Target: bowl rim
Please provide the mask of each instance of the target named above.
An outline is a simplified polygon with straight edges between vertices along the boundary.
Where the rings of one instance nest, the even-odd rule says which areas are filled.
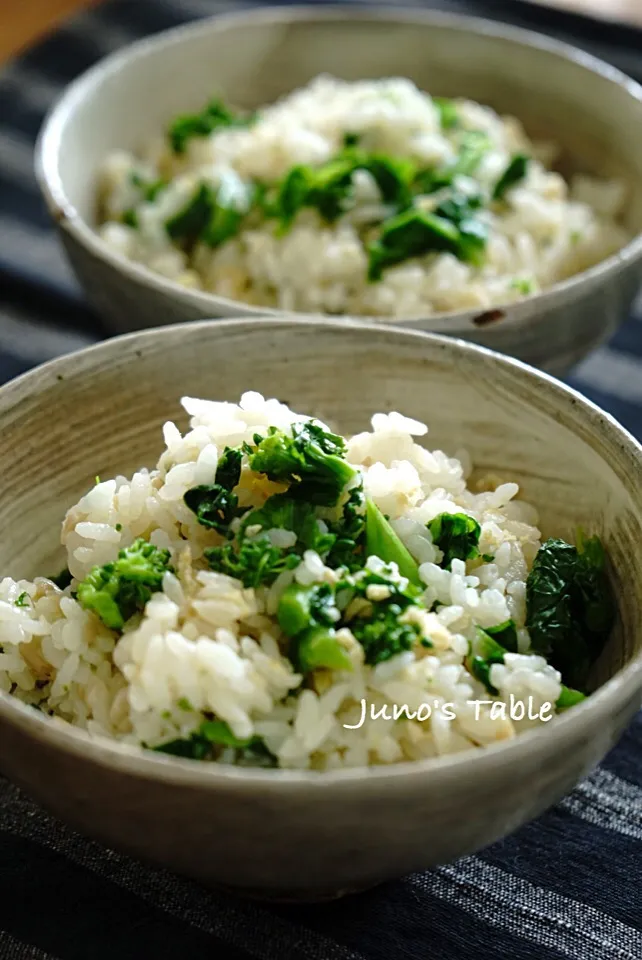
[[[0,720],[20,729],[24,734],[50,748],[84,758],[96,765],[150,780],[214,790],[260,787],[264,790],[346,788],[358,782],[394,788],[414,778],[446,781],[468,771],[470,775],[499,773],[521,749],[547,755],[556,743],[558,749],[580,737],[589,718],[607,720],[621,701],[626,703],[642,693],[642,649],[583,702],[553,719],[552,728],[542,726],[521,732],[517,737],[479,749],[402,763],[324,771],[234,767],[163,755],[93,735],[58,718],[46,716],[11,695],[0,691]],[[576,390],[525,363],[471,342],[421,331],[400,329],[393,325],[356,323],[352,320],[326,319],[294,321],[290,318],[265,317],[206,320],[179,323],[117,336],[49,361],[0,386],[0,419],[27,397],[37,396],[42,386],[90,376],[92,371],[110,365],[120,357],[143,352],[146,346],[159,339],[191,336],[197,338],[202,331],[245,331],[248,335],[258,328],[290,329],[294,335],[302,335],[306,327],[339,334],[345,329],[356,331],[365,339],[372,335],[417,345],[415,349],[445,354],[454,365],[460,356],[479,357],[490,363],[515,372],[534,389],[555,397],[562,412],[580,410],[597,435],[619,445],[626,452],[632,471],[642,472],[642,445],[618,421]]]
[[[201,311],[207,316],[224,310],[230,315],[287,317],[296,320],[314,318],[320,314],[294,312],[254,305],[206,291],[188,289],[111,249],[85,220],[68,197],[57,166],[63,127],[82,101],[99,91],[102,81],[142,54],[153,54],[182,43],[206,31],[215,33],[246,24],[264,24],[302,22],[392,22],[432,26],[504,40],[521,47],[534,48],[569,62],[614,84],[642,104],[642,85],[614,66],[577,47],[533,30],[479,17],[439,11],[366,7],[355,8],[331,4],[323,7],[298,5],[254,8],[215,15],[176,26],[133,42],[105,56],[69,84],[45,115],[35,146],[35,176],[50,213],[60,228],[96,258],[137,285]],[[580,288],[593,286],[619,273],[642,256],[642,233],[641,229],[619,250],[585,270],[524,299],[494,306],[508,314],[502,318],[501,328],[519,326],[531,316],[535,304],[544,311],[554,306],[560,295],[572,295]],[[434,332],[457,332],[468,328],[471,321],[488,314],[488,308],[441,311],[425,317],[398,318],[356,315],[351,318],[360,323],[396,323],[408,328],[419,326]]]

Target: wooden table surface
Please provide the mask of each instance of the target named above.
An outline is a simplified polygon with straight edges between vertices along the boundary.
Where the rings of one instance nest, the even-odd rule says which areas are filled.
[[[0,63],[27,47],[66,17],[98,0],[0,0]],[[542,3],[568,10],[573,10],[587,13],[607,19],[627,22],[642,26],[642,0],[535,0]]]

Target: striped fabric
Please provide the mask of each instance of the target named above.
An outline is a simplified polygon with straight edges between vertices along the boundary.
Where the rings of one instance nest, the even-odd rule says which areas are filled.
[[[487,960],[641,960],[642,949],[642,713],[601,766],[553,810],[504,841],[449,866],[408,877],[346,901],[315,907],[274,907],[242,902],[132,861],[80,837],[45,814],[13,786],[0,779],[0,959],[11,960],[128,960],[219,957],[235,960]],[[53,356],[80,348],[103,337],[100,322],[85,305],[54,238],[31,173],[33,142],[44,112],[62,87],[99,57],[134,38],[204,14],[229,10],[239,4],[212,0],[113,0],[65,25],[55,35],[8,67],[0,78],[0,383]],[[609,344],[592,355],[573,373],[573,384],[616,416],[630,431],[642,437],[642,303]],[[438,6],[529,24],[580,44],[642,79],[642,34],[565,15],[544,15],[529,3],[442,1]]]

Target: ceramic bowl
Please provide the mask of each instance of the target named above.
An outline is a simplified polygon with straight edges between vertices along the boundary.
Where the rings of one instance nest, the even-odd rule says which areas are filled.
[[[162,130],[175,114],[198,107],[216,92],[239,107],[251,108],[268,103],[325,72],[350,80],[402,75],[437,95],[466,96],[521,118],[532,136],[556,141],[562,148],[561,168],[621,178],[629,189],[626,222],[634,239],[616,255],[543,293],[498,310],[454,312],[403,322],[405,327],[430,330],[473,340],[560,374],[611,334],[627,312],[640,283],[642,246],[642,89],[631,79],[585,53],[536,34],[495,23],[432,12],[327,8],[316,6],[246,11],[174,29],[137,43],[105,59],[70,86],[47,119],[39,142],[37,164],[39,181],[75,271],[90,298],[115,332],[207,317],[269,314],[267,310],[181,287],[112,252],[94,232],[96,175],[103,158],[114,148],[135,149]]]
[[[388,327],[333,320],[293,322],[268,318],[182,324],[117,338],[46,365],[0,388],[0,571],[18,577],[47,573],[62,566],[58,528],[65,512],[94,481],[155,462],[162,448],[161,424],[169,418],[186,428],[178,399],[184,394],[235,401],[246,388],[288,401],[295,409],[321,417],[348,433],[367,428],[371,412],[397,410],[430,423],[429,444],[451,452],[466,446],[478,468],[520,483],[525,497],[541,509],[543,534],[573,537],[577,524],[600,534],[608,552],[619,609],[618,624],[593,678],[596,691],[585,702],[539,728],[500,745],[416,763],[324,773],[242,769],[175,759],[98,739],[0,693],[0,769],[57,816],[109,845],[202,881],[253,896],[283,900],[316,900],[339,895],[468,854],[497,840],[553,804],[596,764],[616,741],[642,700],[642,551],[642,448],[612,419],[571,390],[521,364],[462,341]]]

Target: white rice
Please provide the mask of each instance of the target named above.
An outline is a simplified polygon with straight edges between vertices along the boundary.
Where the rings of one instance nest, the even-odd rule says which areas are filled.
[[[226,722],[237,737],[261,736],[281,767],[320,769],[396,762],[452,753],[509,738],[540,720],[491,719],[489,703],[475,716],[472,699],[508,703],[511,696],[554,705],[561,692],[561,677],[542,657],[530,654],[525,619],[525,580],[541,541],[534,508],[517,500],[518,486],[509,482],[476,491],[467,485],[468,466],[438,450],[428,451],[412,438],[426,435],[427,427],[396,413],[374,415],[373,430],[350,439],[346,458],[362,471],[367,493],[385,513],[419,564],[427,610],[415,611],[430,648],[419,645],[377,666],[365,665],[363,649],[345,626],[340,637],[353,663],[353,671],[316,671],[306,683],[284,654],[286,643],[274,616],[280,592],[294,579],[303,584],[336,577],[315,552],[307,551],[299,568],[281,574],[271,588],[245,589],[240,582],[210,570],[202,555],[204,547],[220,542],[220,536],[200,525],[181,499],[190,485],[215,478],[217,452],[264,434],[269,425],[284,427],[302,418],[277,401],[246,392],[238,405],[186,398],[182,401],[192,420],[184,437],[173,423],[164,425],[165,448],[155,469],[98,483],[68,512],[61,531],[69,567],[76,581],[85,577],[94,565],[114,561],[119,550],[140,536],[170,550],[175,573],[166,573],[161,588],[121,633],[107,628],[71,596],[77,582],[61,592],[49,579],[0,581],[0,689],[98,736],[151,746],[190,735],[211,714]],[[451,571],[440,568],[441,552],[431,539],[425,523],[444,511],[466,512],[481,524],[480,550],[494,560],[453,561]],[[489,627],[511,617],[517,626],[520,652],[493,666],[491,678],[500,695],[492,697],[464,664],[476,626]],[[452,704],[454,719],[435,711],[430,719],[403,720],[368,717],[358,730],[345,727],[358,723],[362,698],[376,710],[394,703],[415,711],[423,704]],[[244,505],[259,505],[282,486],[244,469],[238,493]],[[435,599],[441,604],[437,612],[428,612]]]
[[[488,308],[517,300],[548,287],[608,257],[626,243],[629,235],[617,222],[627,199],[621,182],[578,175],[569,182],[548,167],[556,153],[555,145],[531,143],[517,118],[503,117],[474,101],[456,100],[460,128],[442,130],[436,102],[405,78],[349,82],[323,76],[260,111],[258,122],[248,128],[227,128],[189,141],[185,154],[175,155],[162,136],[145,146],[139,155],[117,150],[105,159],[99,184],[104,216],[100,235],[113,250],[178,283],[256,305],[298,312],[406,317],[425,316],[444,311]],[[484,131],[490,146],[472,177],[459,177],[455,185],[465,193],[479,191],[489,204],[479,215],[490,231],[483,266],[473,266],[448,253],[430,253],[388,268],[379,282],[367,282],[369,229],[390,214],[371,175],[362,169],[354,173],[350,208],[330,225],[312,209],[301,209],[289,231],[280,236],[273,221],[252,213],[239,235],[215,248],[201,244],[188,253],[172,243],[164,227],[165,221],[183,207],[199,184],[277,184],[296,164],[320,165],[338,154],[346,134],[357,134],[364,150],[411,159],[428,169],[447,164],[456,157],[462,131]],[[491,190],[515,153],[531,156],[526,177],[506,192],[504,204],[490,203]],[[170,183],[152,202],[145,202],[131,175]],[[136,208],[138,228],[120,223],[123,213]],[[414,201],[421,206],[431,206],[435,195]]]

